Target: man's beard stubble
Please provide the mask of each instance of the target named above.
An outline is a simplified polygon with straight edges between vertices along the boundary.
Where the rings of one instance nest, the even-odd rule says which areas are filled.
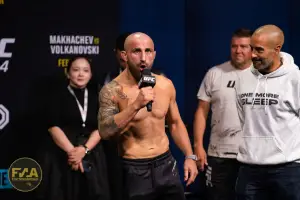
[[[128,69],[131,74],[138,83],[141,77],[141,72],[137,69],[136,68],[138,67],[132,66],[129,62],[128,65]]]
[[[267,59],[259,58],[252,58],[253,65],[256,69],[260,71],[261,70],[263,71],[268,69],[273,65],[273,61],[268,61]]]
[[[240,69],[245,68],[243,67],[249,63],[250,65],[251,62],[244,61],[242,62],[237,62],[232,59],[231,58],[231,63],[235,68]]]

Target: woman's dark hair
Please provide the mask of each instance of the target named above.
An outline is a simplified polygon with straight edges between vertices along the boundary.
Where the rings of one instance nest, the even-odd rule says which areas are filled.
[[[85,59],[89,64],[91,69],[91,63],[89,59],[83,56],[74,56],[76,57],[72,57],[69,61],[67,67],[67,73],[69,73],[71,67],[74,62],[79,59]]]

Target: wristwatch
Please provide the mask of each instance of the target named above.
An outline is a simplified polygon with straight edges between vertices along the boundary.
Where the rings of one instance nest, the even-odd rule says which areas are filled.
[[[193,154],[194,155],[189,155],[184,158],[187,159],[191,159],[195,161],[199,161],[198,160],[197,156]]]
[[[85,154],[89,154],[90,153],[90,149],[85,145],[81,145],[85,148]]]

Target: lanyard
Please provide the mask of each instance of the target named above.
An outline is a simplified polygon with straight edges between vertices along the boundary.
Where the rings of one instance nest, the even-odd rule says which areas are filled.
[[[72,95],[73,95],[76,100],[81,116],[83,122],[82,126],[85,127],[85,123],[87,115],[88,101],[88,92],[87,88],[85,88],[84,95],[84,105],[83,109],[75,94],[73,90],[70,86],[69,84],[68,89]]]

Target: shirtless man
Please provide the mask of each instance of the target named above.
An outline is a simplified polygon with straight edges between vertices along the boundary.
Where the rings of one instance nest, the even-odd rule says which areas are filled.
[[[107,139],[111,137],[119,137],[121,144],[121,154],[123,162],[124,176],[124,185],[127,199],[140,199],[144,200],[153,199],[165,199],[180,200],[185,199],[184,192],[179,176],[175,160],[172,156],[169,149],[169,141],[165,131],[165,118],[169,125],[171,134],[176,144],[182,151],[186,157],[184,164],[184,178],[188,185],[194,181],[198,173],[195,161],[197,158],[193,153],[188,134],[180,115],[176,101],[176,91],[171,81],[163,76],[151,74],[156,77],[156,87],[147,87],[139,89],[138,84],[143,68],[151,68],[153,64],[156,54],[153,41],[149,36],[143,33],[133,33],[125,40],[125,51],[122,52],[122,56],[127,63],[126,69],[117,77],[102,88],[99,98],[100,103],[99,116],[99,126],[100,134],[103,139]],[[153,101],[152,107],[152,111],[148,112],[145,106],[149,101]]]

